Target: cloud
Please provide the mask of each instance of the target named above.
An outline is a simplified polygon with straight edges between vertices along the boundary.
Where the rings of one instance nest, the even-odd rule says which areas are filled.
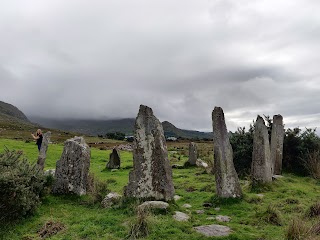
[[[273,115],[281,113],[288,127],[298,126],[319,127],[319,93],[320,71],[318,65],[319,60],[320,18],[315,9],[320,9],[319,1],[288,0],[284,1],[214,0],[161,1],[97,0],[92,1],[84,0],[31,0],[27,2],[15,0],[3,1],[0,11],[0,92],[2,100],[16,105],[28,115],[40,115],[45,117],[110,118],[135,117],[140,103],[150,106],[161,120],[167,120],[182,128],[202,130],[211,130],[211,112],[215,106],[221,106],[225,111],[228,127],[232,130],[244,125],[248,126],[257,114]]]

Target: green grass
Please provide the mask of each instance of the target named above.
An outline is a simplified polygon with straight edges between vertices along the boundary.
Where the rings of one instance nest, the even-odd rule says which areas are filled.
[[[284,178],[273,183],[272,187],[264,188],[259,191],[250,189],[248,181],[241,180],[244,196],[241,200],[233,201],[225,201],[214,197],[215,187],[214,176],[205,173],[203,169],[192,167],[184,169],[173,169],[173,178],[176,194],[183,197],[175,203],[171,203],[171,210],[166,214],[154,214],[150,216],[150,235],[145,239],[204,239],[204,237],[193,230],[194,226],[210,224],[220,224],[215,220],[209,220],[205,218],[220,215],[229,215],[232,219],[230,223],[219,223],[228,226],[234,231],[229,237],[217,238],[222,240],[249,239],[264,239],[269,240],[284,239],[286,229],[291,219],[297,217],[303,217],[311,205],[319,199],[320,191],[320,183],[308,177],[299,177],[286,173]],[[136,203],[132,202],[117,208],[107,209],[100,208],[98,204],[94,205],[85,204],[86,197],[72,197],[47,195],[43,200],[42,204],[35,214],[14,224],[5,224],[0,227],[0,239],[39,239],[36,234],[46,222],[51,220],[63,223],[66,228],[49,239],[123,239],[128,235],[131,224],[135,219],[135,211]],[[121,169],[114,172],[105,169],[106,162],[109,156],[110,150],[100,150],[96,148],[91,148],[91,164],[90,171],[99,179],[108,183],[108,189],[123,194],[123,188],[128,182],[128,174],[132,167],[132,153],[121,151]],[[23,141],[0,139],[0,152],[5,146],[11,149],[22,150],[24,154],[32,164],[36,162],[38,151],[34,142],[27,143]],[[63,148],[63,144],[51,144],[48,149],[45,169],[55,168],[56,161],[60,158]],[[170,153],[170,158],[183,164],[187,159],[185,146],[177,150],[171,142],[169,149],[175,153]],[[175,210],[181,211],[189,214],[191,218],[189,222],[180,223],[173,220],[172,215]],[[275,225],[267,221],[270,208],[278,213],[281,218],[281,226]],[[210,145],[200,146],[206,153],[199,153],[207,156]],[[214,206],[206,209],[202,206],[204,202],[211,202]],[[185,209],[181,206],[186,203],[193,205],[190,209]],[[204,214],[197,214],[196,210],[205,210]],[[265,194],[263,198],[258,197],[257,193]],[[214,207],[220,207],[219,211],[215,211]]]

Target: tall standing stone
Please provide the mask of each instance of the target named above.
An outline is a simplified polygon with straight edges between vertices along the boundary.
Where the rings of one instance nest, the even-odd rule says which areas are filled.
[[[215,107],[212,113],[213,128],[214,154],[214,163],[216,186],[216,191],[218,196],[224,198],[232,198],[241,197],[242,193],[238,176],[235,170],[233,160],[233,152],[232,147],[229,141],[229,138],[225,122],[224,114],[222,108],[218,107]]]
[[[46,158],[46,154],[48,147],[48,145],[50,141],[51,136],[51,132],[49,131],[43,135],[43,138],[40,150],[38,157],[37,164],[42,171],[44,168]]]
[[[190,142],[189,147],[189,155],[188,164],[192,166],[196,166],[197,156],[198,158],[197,148],[196,144],[194,142]]]
[[[280,115],[274,115],[273,118],[272,128],[271,139],[271,158],[273,171],[271,172],[275,175],[281,175],[282,171],[283,148],[284,137],[284,134],[283,117]]]
[[[260,184],[268,183],[272,181],[272,165],[271,161],[270,150],[268,130],[262,117],[258,116],[255,124],[254,131],[253,147],[252,162],[252,169],[251,167],[253,185]]]
[[[109,161],[106,166],[109,169],[119,169],[120,167],[120,156],[119,152],[115,147],[110,154],[109,157]]]
[[[60,160],[56,164],[55,178],[55,182],[52,189],[53,193],[60,194],[71,194],[82,195],[86,194],[86,191],[88,183],[88,177],[90,165],[90,150],[89,146],[85,142],[85,140],[81,137],[76,137],[65,141],[64,146],[63,152]]]
[[[162,124],[153,114],[152,109],[141,104],[135,124],[135,131],[134,138],[135,136],[133,155],[133,169],[129,175],[129,182],[125,190],[125,196],[141,199],[148,198],[159,200],[164,200],[168,201],[173,199],[174,195],[174,188],[172,180],[172,170],[168,158],[168,154]]]

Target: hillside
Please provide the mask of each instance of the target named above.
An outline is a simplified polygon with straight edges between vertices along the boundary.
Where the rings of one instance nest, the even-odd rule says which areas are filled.
[[[29,120],[22,111],[21,111],[16,107],[8,103],[6,103],[2,101],[0,101],[0,120],[7,120],[11,119],[24,122],[27,123],[31,123]]]
[[[61,120],[53,119],[49,119],[37,117],[30,117],[31,120],[40,124],[45,127],[59,129],[67,131],[72,131],[90,135],[104,135],[109,132],[121,132],[127,135],[133,135],[135,119],[131,118],[111,120],[85,120],[65,119]],[[188,130],[179,129],[169,122],[165,121],[161,124],[163,124],[164,131],[166,136],[180,137],[187,138],[198,138],[202,139],[207,138],[212,138],[212,133],[203,132]]]

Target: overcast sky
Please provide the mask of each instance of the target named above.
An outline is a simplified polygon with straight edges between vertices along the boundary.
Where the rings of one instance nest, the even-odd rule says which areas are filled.
[[[130,117],[136,117],[140,103],[152,107],[156,116],[162,120],[167,120],[181,128],[211,131],[211,114],[214,106],[221,106],[224,110],[229,130],[234,130],[239,126],[248,126],[258,114],[283,114],[286,127],[320,127],[320,0],[143,0],[0,0],[0,100],[13,104],[23,111],[27,116],[36,115],[44,117],[103,119]]]

